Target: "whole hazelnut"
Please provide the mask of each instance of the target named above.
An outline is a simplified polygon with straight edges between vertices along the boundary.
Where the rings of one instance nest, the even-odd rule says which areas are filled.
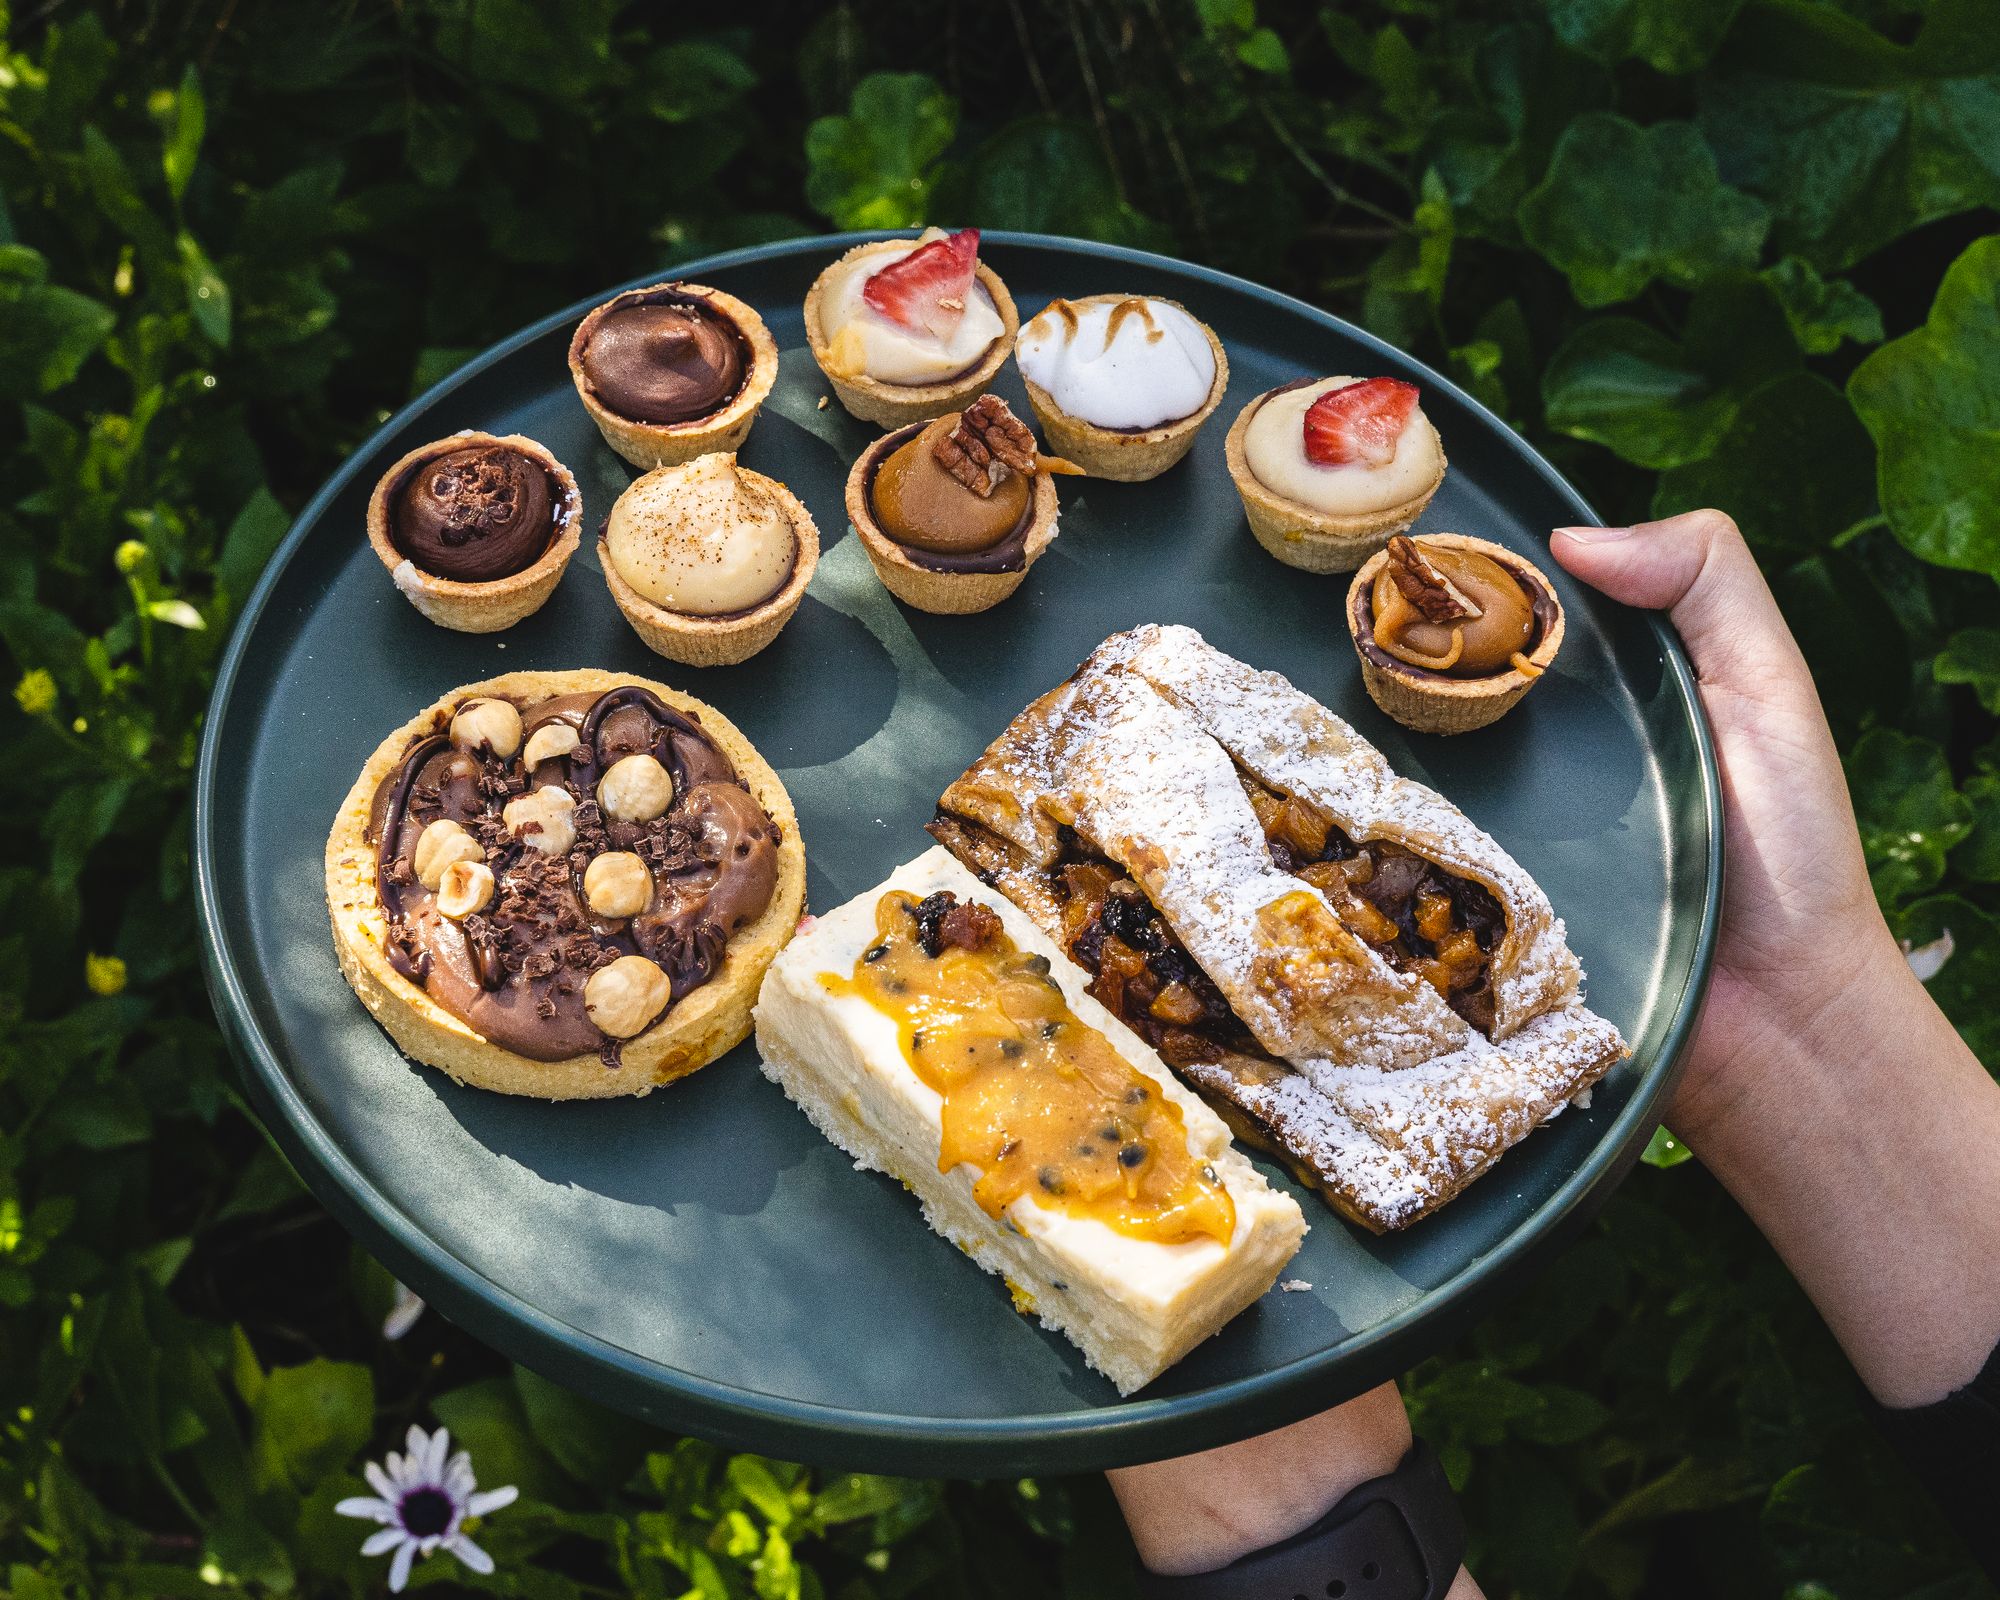
[[[413,853],[413,868],[420,883],[427,889],[435,891],[446,868],[455,861],[480,861],[484,859],[483,848],[460,823],[447,817],[430,822],[419,837]]]
[[[583,885],[586,901],[592,913],[603,918],[628,918],[642,912],[650,900],[653,886],[649,871],[637,853],[612,851],[598,855],[589,862],[584,874]]]
[[[546,761],[567,756],[578,747],[580,740],[577,730],[564,720],[554,720],[542,724],[528,736],[523,756],[524,764],[531,770]]]
[[[557,785],[544,785],[532,793],[509,800],[502,813],[503,823],[514,838],[544,853],[558,855],[567,853],[575,841],[574,800],[567,790]]]
[[[455,921],[479,912],[490,902],[495,890],[495,878],[491,869],[482,861],[458,860],[444,868],[436,893],[435,905],[441,914]]]
[[[664,766],[651,754],[626,755],[606,771],[598,786],[597,796],[604,813],[615,821],[645,822],[663,815],[674,799],[674,782]]]
[[[460,706],[452,718],[450,736],[454,744],[471,751],[486,749],[502,759],[511,758],[521,746],[522,726],[519,711],[510,703],[501,699],[483,698],[469,701]]]
[[[671,984],[665,972],[654,962],[640,955],[623,956],[594,972],[584,986],[584,1003],[587,1016],[600,1031],[612,1038],[630,1038],[642,1032],[665,1009],[671,998]]]

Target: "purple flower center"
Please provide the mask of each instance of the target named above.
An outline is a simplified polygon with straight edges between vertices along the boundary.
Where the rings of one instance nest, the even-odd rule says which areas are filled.
[[[454,1509],[453,1501],[440,1488],[425,1486],[413,1490],[403,1496],[398,1507],[401,1523],[408,1533],[419,1538],[442,1535],[450,1525]]]

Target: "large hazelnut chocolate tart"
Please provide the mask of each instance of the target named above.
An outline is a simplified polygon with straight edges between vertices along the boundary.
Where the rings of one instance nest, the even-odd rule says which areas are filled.
[[[326,888],[340,967],[358,996],[405,1053],[475,1087],[553,1100],[638,1095],[699,1069],[744,1040],[765,969],[794,932],[803,911],[805,858],[792,803],[778,776],[727,718],[690,696],[631,674],[580,670],[512,673],[448,692],[381,743],[342,803],[326,848]]]

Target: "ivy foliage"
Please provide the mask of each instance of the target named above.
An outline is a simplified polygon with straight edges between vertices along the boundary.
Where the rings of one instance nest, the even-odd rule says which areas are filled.
[[[1992,0],[1093,0],[1014,0],[982,9],[875,0],[674,15],[613,0],[359,0],[341,8],[183,0],[145,7],[78,1],[0,11],[0,631],[11,677],[0,798],[0,1569],[15,1596],[366,1594],[384,1579],[334,1505],[411,1422],[451,1427],[485,1484],[518,1483],[523,1497],[479,1528],[492,1576],[434,1557],[413,1580],[558,1600],[621,1593],[714,1600],[1132,1594],[1130,1551],[1097,1479],[948,1484],[812,1472],[671,1437],[577,1401],[428,1317],[386,1340],[393,1286],[309,1200],[241,1104],[195,963],[187,838],[190,770],[218,645],[304,496],[394,407],[512,328],[617,279],[714,250],[819,229],[969,220],[1156,247],[1277,285],[1355,318],[1445,370],[1545,450],[1615,519],[1718,503],[1738,515],[1809,657],[1843,748],[1876,888],[1899,934],[1943,959],[1930,988],[1989,1066],[2000,1067],[2000,234],[2000,14]],[[1464,1493],[1489,1594],[1964,1600],[1990,1593],[1866,1425],[1852,1377],[1793,1284],[1684,1148],[1663,1133],[1640,1173],[1529,1293],[1406,1378],[1411,1408]]]

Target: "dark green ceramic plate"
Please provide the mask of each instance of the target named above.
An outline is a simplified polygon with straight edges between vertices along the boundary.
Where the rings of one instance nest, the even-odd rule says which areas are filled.
[[[775,646],[735,669],[682,670],[647,653],[610,603],[588,541],[546,609],[505,635],[474,637],[433,628],[392,587],[363,539],[363,507],[378,473],[408,447],[468,426],[537,437],[575,471],[592,528],[632,474],[601,442],[570,388],[563,352],[581,305],[528,329],[462,369],[387,424],[308,505],[247,607],[220,671],[199,762],[196,860],[210,984],[259,1109],[315,1193],[393,1271],[453,1320],[544,1374],[632,1414],[778,1456],[856,1467],[975,1476],[1086,1468],[1193,1450],[1280,1424],[1347,1397],[1424,1356],[1492,1292],[1514,1288],[1630,1167],[1647,1140],[1700,1002],[1720,881],[1717,778],[1685,659],[1664,627],[1587,596],[1545,559],[1550,527],[1591,518],[1581,499],[1513,433],[1448,383],[1360,331],[1274,292],[1157,257],[1050,238],[988,235],[984,253],[1029,315],[1054,295],[1147,291],[1175,297],[1216,328],[1230,351],[1232,391],[1185,463],[1147,485],[1062,480],[1062,535],[1014,599],[980,618],[938,618],[902,610],[876,581],[841,512],[844,473],[873,433],[837,407],[804,347],[800,307],[812,278],[853,239],[820,238],[717,258],[684,270],[758,306],[783,349],[782,374],[742,459],[790,484],[813,512],[827,546],[804,606]],[[444,690],[509,669],[596,666],[661,676],[714,703],[753,739],[790,786],[810,856],[810,903],[836,905],[923,849],[936,796],[1009,719],[1111,633],[1145,621],[1191,623],[1224,650],[1292,677],[1488,828],[1546,887],[1590,975],[1590,1000],[1625,1031],[1635,1058],[1441,1213],[1399,1238],[1369,1239],[1302,1194],[1313,1229],[1288,1273],[1311,1290],[1272,1294],[1137,1398],[1125,1402],[1061,1340],[1014,1314],[1003,1287],[930,1232],[899,1185],[855,1171],[758,1072],[751,1047],[646,1100],[548,1106],[464,1089],[402,1058],[352,995],[336,967],[322,892],[322,847],[337,804],[379,739]],[[1278,381],[1326,372],[1399,373],[1419,382],[1452,464],[1421,527],[1475,531],[1528,552],[1556,577],[1570,625],[1555,672],[1497,728],[1449,740],[1405,734],[1366,701],[1339,614],[1345,583],[1281,567],[1253,543],[1223,467],[1223,434],[1241,404]],[[1011,365],[1000,391],[1027,412]]]

